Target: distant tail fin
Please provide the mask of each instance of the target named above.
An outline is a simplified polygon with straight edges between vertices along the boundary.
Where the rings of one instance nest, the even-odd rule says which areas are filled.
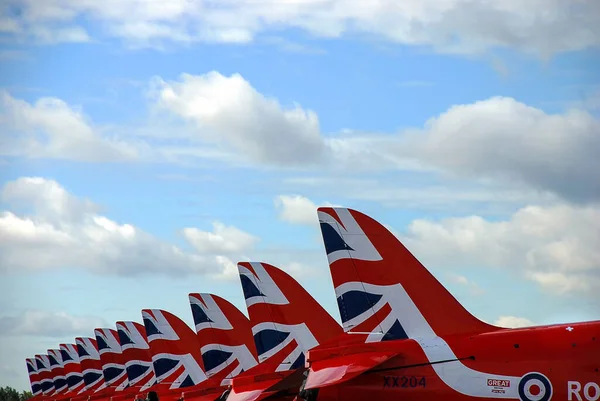
[[[82,370],[77,350],[77,346],[74,344],[60,344],[59,346],[63,364],[64,373],[70,393],[76,394],[82,390],[85,386],[83,378]]]
[[[152,356],[148,342],[144,325],[130,321],[118,321],[116,325],[120,345],[127,373],[128,382],[131,387],[139,388],[140,391],[144,391],[157,382],[154,372],[152,361]]]
[[[62,394],[68,391],[68,387],[64,373],[64,371],[60,349],[48,349],[48,357],[50,365],[50,371],[53,378],[54,386],[54,395]]]
[[[157,309],[143,309],[142,315],[152,358],[154,370],[158,383],[168,384],[170,389],[189,387],[201,383],[207,379],[201,358],[200,349],[195,332],[181,319],[169,312]]]
[[[102,368],[102,364],[98,350],[96,339],[87,337],[77,337],[76,340],[77,349],[82,371],[85,387],[80,393],[93,393],[101,390],[106,387]]]
[[[31,386],[32,393],[35,397],[42,394],[42,390],[39,379],[39,374],[37,370],[35,358],[26,358],[26,362],[29,378]]]
[[[128,384],[127,374],[119,341],[118,340],[118,334],[116,330],[108,328],[96,328],[94,332],[102,365],[103,374],[107,387],[112,388],[117,391],[123,390]]]
[[[245,262],[237,264],[245,299],[252,326],[252,330],[260,362],[263,363],[268,360],[277,362],[276,371],[281,371],[299,368],[304,366],[305,354],[311,348],[343,333],[341,327],[299,283],[285,272],[267,263]]]
[[[188,294],[198,340],[206,373],[209,378],[223,379],[222,385],[229,384],[232,378],[238,374],[251,368],[257,364],[257,353],[252,334],[251,325],[249,319],[231,303],[224,299],[215,295],[194,293]]]
[[[479,320],[469,313],[403,245],[399,240],[382,225],[368,216],[351,209],[323,207],[317,210],[344,330],[356,332],[370,332],[367,342],[463,333],[477,333],[498,329]]]
[[[52,395],[55,391],[53,377],[51,374],[49,356],[45,354],[39,354],[35,355],[36,365],[37,371],[39,375],[39,379],[42,392],[44,396]]]

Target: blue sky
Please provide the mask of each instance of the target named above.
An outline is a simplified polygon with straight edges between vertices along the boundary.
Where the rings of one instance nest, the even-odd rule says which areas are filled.
[[[338,313],[316,219],[315,206],[331,203],[364,211],[391,228],[469,310],[486,321],[513,326],[600,318],[599,188],[597,180],[600,146],[600,76],[597,71],[600,37],[594,2],[583,2],[567,17],[531,24],[537,9],[487,3],[469,9],[459,0],[448,2],[448,12],[410,2],[404,7],[342,12],[326,8],[345,1],[307,3],[286,11],[281,4],[259,9],[240,1],[203,13],[175,0],[163,9],[149,1],[129,0],[115,5],[113,12],[67,0],[28,5],[15,0],[2,10],[0,134],[0,287],[1,385],[28,388],[24,359],[117,320],[139,320],[142,307],[170,310],[191,323],[187,292],[215,292],[245,310],[234,263],[250,259],[274,263],[296,277],[337,320]],[[556,15],[564,15],[566,4],[555,3]],[[481,19],[489,26],[469,23]]]

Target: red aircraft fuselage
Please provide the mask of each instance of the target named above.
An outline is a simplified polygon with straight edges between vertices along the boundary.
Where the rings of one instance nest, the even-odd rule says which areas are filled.
[[[469,336],[450,336],[443,339],[456,358],[430,360],[425,350],[429,348],[444,347],[437,341],[419,341],[412,339],[372,343],[336,348],[319,348],[309,352],[308,364],[326,366],[328,358],[336,358],[336,368],[325,368],[324,373],[333,377],[347,373],[347,366],[361,367],[361,359],[370,356],[395,355],[373,368],[345,382],[320,388],[317,393],[305,398],[309,400],[327,401],[382,400],[422,401],[436,399],[451,401],[482,399],[500,399],[528,401],[547,401],[554,400],[577,401],[596,401],[600,399],[600,321],[565,325],[544,326],[519,329],[505,329]]]

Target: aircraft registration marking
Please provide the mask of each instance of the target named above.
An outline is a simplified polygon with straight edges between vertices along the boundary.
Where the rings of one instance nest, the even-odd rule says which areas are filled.
[[[585,401],[596,401],[600,399],[600,385],[594,382],[582,383],[578,381],[568,381],[567,385],[568,389],[568,401]]]
[[[384,382],[383,387],[394,388],[398,387],[401,388],[407,388],[426,387],[426,378],[423,376],[384,376]]]

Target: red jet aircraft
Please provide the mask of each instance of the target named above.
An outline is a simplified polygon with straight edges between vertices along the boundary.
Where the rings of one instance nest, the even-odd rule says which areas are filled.
[[[325,344],[309,351],[307,357],[308,375],[299,398],[312,401],[397,400],[407,401],[442,400],[448,401],[494,399],[529,401],[596,401],[600,399],[600,321],[510,329],[496,327],[478,320],[465,309],[403,245],[394,235],[374,219],[354,210],[327,207],[317,209],[345,334],[336,344]],[[346,346],[343,342],[362,337],[361,345]]]

